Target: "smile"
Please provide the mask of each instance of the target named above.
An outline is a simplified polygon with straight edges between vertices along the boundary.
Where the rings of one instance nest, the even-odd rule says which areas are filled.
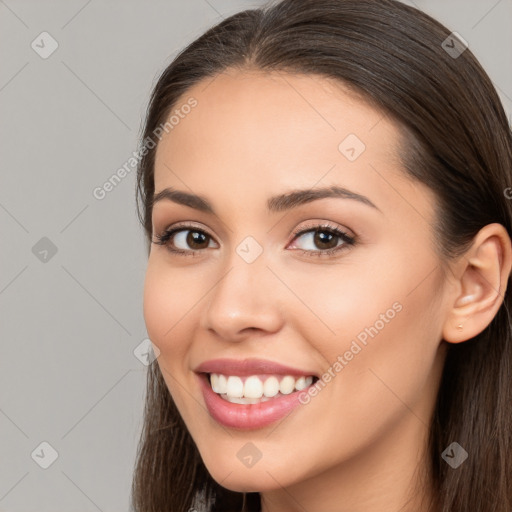
[[[295,391],[300,391],[311,385],[316,377],[312,376],[303,376],[295,377],[291,375],[261,375],[239,376],[211,373],[209,376],[209,382],[213,391],[219,395],[225,400],[232,403],[243,404],[255,404],[260,403],[289,394]]]
[[[276,375],[252,375],[243,380],[242,376],[227,376],[220,374],[213,378],[213,387],[223,390],[225,377],[225,389],[232,394],[243,395],[238,397],[231,397],[226,393],[219,393],[213,389],[211,381],[212,375],[207,373],[198,373],[196,377],[202,392],[207,411],[212,419],[225,427],[243,430],[263,428],[286,417],[294,409],[301,405],[299,398],[300,394],[306,392],[319,379],[315,377],[301,377],[283,376],[279,381]],[[263,393],[260,398],[244,396],[247,393],[259,394],[260,385]],[[272,396],[265,396],[264,389],[270,394],[276,393]],[[301,390],[297,390],[297,381],[299,387],[306,385]],[[280,392],[282,385],[285,393]],[[293,386],[294,391],[287,392]],[[275,391],[279,385],[279,391]]]

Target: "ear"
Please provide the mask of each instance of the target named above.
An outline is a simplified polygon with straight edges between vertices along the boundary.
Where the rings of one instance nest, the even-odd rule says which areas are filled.
[[[443,339],[451,343],[459,343],[475,337],[489,325],[498,311],[503,301],[511,270],[512,260],[512,246],[510,238],[504,226],[497,223],[485,225],[478,233],[470,249],[461,257],[454,270],[454,274],[456,278],[451,308],[448,312],[443,329]]]

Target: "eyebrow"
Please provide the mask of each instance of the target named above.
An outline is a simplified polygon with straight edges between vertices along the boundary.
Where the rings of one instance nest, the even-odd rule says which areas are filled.
[[[269,198],[267,202],[267,209],[271,212],[280,212],[288,210],[313,201],[325,198],[333,198],[352,199],[381,211],[372,201],[365,196],[351,191],[345,188],[337,186],[332,186],[321,188],[295,190]],[[152,206],[161,201],[167,200],[207,213],[217,215],[212,205],[205,197],[191,193],[170,188],[165,188],[157,193],[152,200]]]

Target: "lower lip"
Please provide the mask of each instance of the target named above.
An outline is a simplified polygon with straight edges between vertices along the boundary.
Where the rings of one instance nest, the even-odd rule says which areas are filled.
[[[301,404],[299,397],[300,393],[307,392],[310,387],[276,398],[255,404],[237,404],[226,401],[213,391],[209,382],[207,373],[198,375],[206,406],[211,416],[219,423],[227,427],[241,429],[255,429],[264,427],[277,421],[285,416],[296,407]]]

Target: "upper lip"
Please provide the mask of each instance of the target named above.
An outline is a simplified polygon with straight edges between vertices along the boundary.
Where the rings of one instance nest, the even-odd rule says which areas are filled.
[[[214,373],[228,375],[246,376],[260,374],[266,374],[316,376],[315,372],[307,371],[284,365],[268,360],[253,358],[241,360],[225,358],[205,361],[195,368],[194,372],[201,373]]]

